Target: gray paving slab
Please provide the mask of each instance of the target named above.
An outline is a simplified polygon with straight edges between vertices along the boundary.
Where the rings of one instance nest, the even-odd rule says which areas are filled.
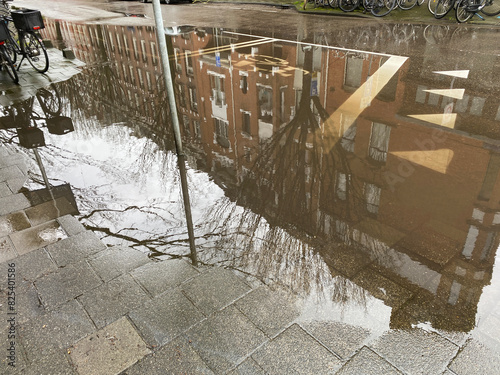
[[[8,186],[6,182],[1,182],[0,185],[0,198],[1,198],[12,195],[12,192]]]
[[[58,268],[52,260],[44,248],[41,248],[28,253],[18,257],[15,261],[16,267],[18,274],[21,279],[26,280],[33,281],[43,276],[56,271]]]
[[[113,246],[115,247],[110,247],[96,254],[97,255],[88,261],[96,272],[104,281],[108,281],[145,264],[150,262],[150,260],[146,254],[138,250],[124,246]]]
[[[20,153],[15,153],[8,155],[8,157],[3,157],[0,161],[0,168],[16,165],[18,165],[19,169],[22,171],[26,171],[26,164],[25,160],[27,159],[27,156]]]
[[[37,318],[23,324],[19,324],[19,332],[23,342],[29,361],[33,364],[49,356],[56,355],[55,353],[67,350],[68,347],[95,331],[94,326],[83,309],[76,300],[73,300],[61,306],[57,310],[49,312]]]
[[[0,263],[9,261],[17,257],[17,253],[14,246],[9,236],[5,237],[1,237],[0,240]]]
[[[0,167],[0,182],[6,182],[13,179],[19,178],[23,178],[27,177],[25,175],[17,165],[9,165],[11,166],[4,167]]]
[[[65,216],[58,217],[57,220],[60,224],[63,229],[64,229],[68,236],[73,236],[80,233],[84,232],[85,230],[84,226],[73,216],[71,215],[63,215]]]
[[[179,289],[172,289],[147,302],[142,306],[129,313],[131,319],[148,344],[152,346],[162,346],[190,328],[190,327],[204,319],[204,315],[183,295]]]
[[[49,201],[29,208],[25,210],[25,212],[32,225],[35,226],[68,214],[78,214],[78,212],[65,197],[61,197],[54,200]]]
[[[300,327],[296,324],[294,324],[271,341],[252,354],[252,358],[263,368],[266,374],[299,374],[304,375],[309,374],[313,375],[320,374],[333,374],[341,367],[342,363],[336,356],[315,340]]]
[[[58,223],[54,220],[53,220],[46,223],[17,232],[10,234],[10,237],[19,255],[28,253],[32,251],[52,244],[65,238],[66,235]]]
[[[410,331],[402,330],[392,330],[383,335],[370,346],[371,349],[388,361],[401,371],[411,375],[416,374],[439,374],[443,372],[448,364],[456,354],[459,347],[435,333],[428,332],[421,330],[415,329]]]
[[[397,309],[403,305],[408,299],[412,297],[413,293],[385,277],[374,269],[370,268],[366,268],[359,272],[352,280],[354,282],[366,290],[376,298],[382,300],[387,305],[395,309]]]
[[[27,181],[27,177],[20,177],[18,178],[14,178],[7,181],[7,184],[9,188],[12,192],[18,193]]]
[[[339,322],[321,321],[314,321],[310,322],[301,322],[300,325],[309,333],[326,347],[344,359],[348,359],[355,351],[362,347],[364,343],[370,335],[370,331],[364,328],[351,325]]]
[[[51,245],[47,246],[47,250],[58,266],[65,266],[69,264],[74,263],[100,251],[104,250],[108,247],[92,232],[86,231],[60,241]]]
[[[199,275],[198,271],[184,260],[176,259],[170,259],[172,260],[156,261],[157,262],[151,261],[150,263],[136,269],[131,272],[132,276],[150,293],[154,296],[160,294],[170,288],[176,287],[185,281]]]
[[[2,355],[0,358],[0,374],[15,375],[22,374],[24,369],[28,364],[28,361],[26,357],[24,348],[17,332],[15,333],[16,337],[14,338],[8,336],[13,333],[9,333],[9,328],[7,318],[3,319],[6,315],[2,315],[2,320],[0,328],[0,344],[2,348]]]
[[[71,363],[66,349],[62,349],[54,351],[48,356],[42,358],[38,358],[35,363],[30,364],[29,366],[25,368],[22,374],[27,375],[78,375],[73,365]]]
[[[63,303],[83,294],[85,292],[95,288],[103,282],[100,279],[85,261],[69,265],[54,272],[40,278],[35,281],[35,285],[45,306],[52,309]]]
[[[138,284],[133,279],[130,275],[125,274],[103,284],[97,288],[89,291],[78,298],[98,328],[101,328],[120,318],[122,316],[144,304],[150,298]]]
[[[496,375],[500,374],[500,357],[499,352],[481,343],[480,341],[473,338],[460,351],[449,367],[453,372],[459,375],[474,375],[478,374],[485,375]]]
[[[145,356],[151,352],[126,317],[123,317],[76,343],[69,349],[71,358],[77,369],[78,374],[83,375],[114,375],[119,373],[131,366]]]
[[[336,374],[339,375],[371,375],[375,374],[380,375],[403,375],[403,373],[398,370],[393,366],[375,353],[367,347],[363,347],[360,351],[353,356]]]
[[[28,320],[37,318],[45,313],[45,307],[40,303],[38,294],[35,288],[31,282],[24,282],[20,280],[17,280],[13,291],[15,292],[15,304],[12,311],[10,310],[10,306],[8,304],[7,292],[12,291],[8,289],[0,290],[0,305],[0,312],[3,312],[5,317],[9,312],[16,312],[16,323],[23,323],[28,321]]]
[[[213,375],[213,372],[187,342],[186,338],[180,337],[162,347],[161,349],[151,355],[146,356],[134,365],[120,375],[141,375],[145,374],[152,375],[162,375],[166,374],[177,375]]]
[[[2,216],[0,216],[0,237],[3,237],[14,232],[26,229],[31,226],[29,222],[27,217],[23,211],[17,212]]]
[[[258,327],[267,335],[271,337],[276,335],[290,325],[300,312],[296,304],[298,302],[296,297],[279,289],[273,290],[266,286],[262,286],[252,291],[240,299],[236,303],[236,307],[241,311]]]
[[[30,203],[26,197],[22,194],[18,193],[14,194],[0,198],[0,215],[5,215],[14,212],[22,210],[30,207]]]
[[[214,268],[190,280],[181,286],[183,291],[201,311],[208,315],[226,306],[250,291],[250,287],[232,272],[228,270],[220,268]]]
[[[370,258],[365,255],[354,249],[349,248],[345,247],[336,247],[335,250],[327,253],[324,258],[326,262],[342,274],[347,276],[352,277],[364,268],[368,266],[371,261]]]
[[[217,312],[196,326],[190,329],[186,334],[193,348],[209,366],[215,373],[223,373],[233,368],[242,361],[258,347],[267,341],[267,337],[237,309],[233,306],[229,306],[223,310]]]
[[[229,372],[228,375],[264,375],[265,373],[263,369],[250,357],[251,358],[248,358],[244,361],[235,369]]]

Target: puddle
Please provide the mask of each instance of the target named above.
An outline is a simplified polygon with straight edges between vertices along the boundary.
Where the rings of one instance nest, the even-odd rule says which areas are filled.
[[[239,269],[264,281],[281,283],[305,298],[301,321],[340,321],[376,331],[420,327],[449,332],[467,333],[485,328],[479,323],[496,309],[500,291],[496,263],[500,225],[499,101],[495,97],[496,75],[486,75],[471,62],[496,60],[495,55],[478,56],[468,52],[473,41],[449,28],[446,43],[463,43],[465,52],[461,57],[435,53],[444,47],[436,36],[444,30],[410,25],[382,25],[376,32],[395,34],[399,45],[389,41],[383,54],[360,29],[342,30],[322,37],[344,44],[330,48],[319,44],[320,38],[300,42],[217,29],[197,28],[190,32],[168,36],[180,124],[189,167],[188,176],[199,261]],[[88,64],[81,75],[56,85],[65,105],[63,114],[72,118],[76,132],[59,137],[45,133],[48,145],[45,154],[49,176],[70,183],[76,193],[82,221],[110,244],[125,244],[153,254],[189,255],[189,249],[170,123],[152,28],[105,25],[78,25],[92,35],[102,35],[105,40],[93,39],[93,61],[80,43],[66,38],[77,56]]]

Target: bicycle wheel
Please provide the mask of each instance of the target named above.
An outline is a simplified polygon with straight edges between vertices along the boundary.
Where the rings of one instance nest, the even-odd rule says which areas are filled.
[[[495,16],[499,14],[500,14],[500,4],[499,0],[486,0],[486,2],[485,7],[480,11],[483,13],[488,16]]]
[[[416,6],[417,4],[417,0],[399,0],[398,3],[399,8],[403,10],[409,10]]]
[[[386,15],[392,11],[396,6],[396,0],[374,0],[369,8],[372,14],[377,17],[381,17]]]
[[[9,53],[4,43],[3,45],[0,45],[1,63],[1,68],[5,70],[11,78],[16,85],[19,81],[17,73],[15,67],[10,58]]]
[[[455,13],[457,21],[461,23],[465,22],[471,18],[475,12],[471,12],[466,9],[469,7],[469,0],[460,0],[455,10]]]
[[[438,0],[435,10],[434,15],[436,19],[440,19],[444,17],[452,8],[455,0]]]
[[[328,0],[328,3],[330,7],[334,9],[338,7],[338,0]]]
[[[417,5],[420,6],[426,1],[424,0],[417,0]]]
[[[61,99],[59,94],[55,86],[52,83],[49,87],[41,89],[37,91],[36,96],[45,115],[56,116],[60,115],[61,111]]]
[[[34,69],[41,73],[43,73],[47,71],[49,67],[49,62],[47,53],[45,47],[42,42],[34,32],[30,31],[23,33],[22,39],[22,48],[26,54],[27,59]]]
[[[437,4],[439,0],[428,0],[428,9],[430,13],[434,15],[435,14],[435,10],[437,6]]]
[[[359,5],[359,0],[338,0],[338,4],[339,8],[345,12],[350,12],[356,9]]]

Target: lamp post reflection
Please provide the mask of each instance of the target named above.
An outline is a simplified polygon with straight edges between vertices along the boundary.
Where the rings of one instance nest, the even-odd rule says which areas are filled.
[[[181,178],[181,185],[188,231],[192,263],[196,267],[198,266],[193,226],[188,187],[187,182],[185,162],[185,156],[182,149],[182,143],[179,126],[179,122],[177,114],[177,109],[171,74],[170,64],[168,56],[168,53],[159,0],[153,0],[153,6],[160,57],[161,57],[163,72],[172,120],[179,170]]]

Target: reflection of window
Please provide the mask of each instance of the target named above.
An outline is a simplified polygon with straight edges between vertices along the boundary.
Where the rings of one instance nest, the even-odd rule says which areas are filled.
[[[179,103],[180,107],[185,108],[186,108],[186,104],[185,89],[184,85],[180,84],[178,85],[179,97]]]
[[[243,94],[246,94],[248,89],[247,75],[241,75],[240,78],[240,87],[242,91]]]
[[[228,138],[228,122],[218,118],[214,118],[215,128],[216,138],[218,143],[222,146],[228,148],[230,146]]]
[[[280,123],[284,123],[286,121],[285,118],[285,95],[287,87],[286,86],[280,88]]]
[[[269,123],[273,122],[272,121],[273,110],[272,99],[272,89],[268,87],[258,86],[258,93],[259,115],[259,119]]]
[[[183,122],[184,128],[186,132],[186,135],[190,135],[190,120],[188,116],[187,115],[183,115]]]
[[[157,56],[156,43],[152,42],[150,44],[151,49],[152,61],[153,65],[156,65],[157,61]]]
[[[382,189],[377,186],[369,183],[365,183],[364,189],[365,195],[366,207],[368,211],[369,212],[373,214],[377,214],[379,209],[381,190]]]
[[[176,49],[175,47],[174,52],[175,68],[177,73],[181,73],[182,71],[182,66],[180,62],[180,51],[177,47]]]
[[[351,56],[347,58],[346,63],[345,82],[344,80],[344,85],[352,88],[356,88],[360,87],[362,78],[363,59],[355,56]]]
[[[350,116],[342,114],[341,119],[341,126],[340,131],[341,141],[341,145],[346,151],[350,152],[354,152],[354,146],[357,128],[357,126],[354,118]]]
[[[337,173],[336,190],[336,195],[339,199],[344,200],[346,200],[347,196],[347,185],[349,177],[350,176],[343,173],[339,172]]]
[[[152,84],[151,75],[149,71],[146,71],[146,75],[148,90],[151,91],[152,91],[152,86],[153,88]]]
[[[225,103],[224,79],[223,77],[214,75],[210,75],[210,82],[212,93],[212,98],[211,98],[215,103],[217,106],[221,107],[226,104]]]
[[[196,88],[194,87],[189,87],[189,92],[190,106],[193,111],[197,112],[198,110],[197,100],[196,93]]]
[[[242,112],[242,131],[247,134],[250,135],[251,135],[250,121],[250,113],[246,112]]]
[[[387,160],[387,153],[389,144],[390,134],[390,127],[384,124],[373,122],[371,131],[369,151],[369,155],[372,159],[377,161],[384,162]]]
[[[185,53],[185,60],[187,73],[188,75],[192,75],[193,73],[193,65],[192,60],[191,51],[187,50],[183,53]]]
[[[201,139],[201,129],[200,122],[198,120],[194,120],[193,122],[194,126],[194,131],[197,139]]]
[[[139,53],[137,43],[137,39],[135,38],[133,38],[133,42],[134,56],[137,61],[139,58]]]
[[[146,42],[145,40],[141,40],[141,47],[142,57],[144,62],[147,62],[147,55],[146,46]]]
[[[131,66],[129,66],[129,70],[130,74],[131,83],[135,85],[136,81],[135,80],[135,75],[134,68]]]
[[[482,113],[485,102],[485,98],[477,97],[473,97],[471,102],[470,113],[470,114],[478,116],[480,116]]]

